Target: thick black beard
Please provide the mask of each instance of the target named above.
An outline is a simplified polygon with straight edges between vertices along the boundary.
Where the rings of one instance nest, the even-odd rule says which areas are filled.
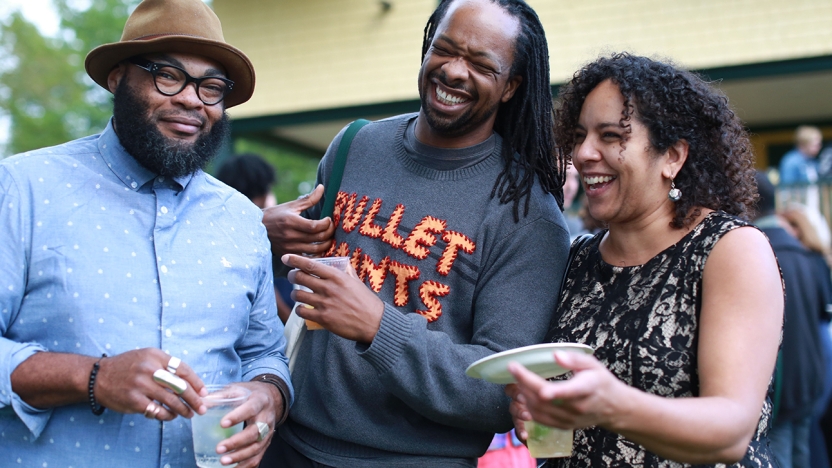
[[[147,118],[149,104],[128,84],[125,76],[118,86],[114,94],[113,111],[116,127],[116,132],[122,145],[128,153],[143,166],[158,175],[168,177],[179,177],[192,174],[203,167],[217,154],[230,131],[230,123],[227,113],[223,112],[222,118],[214,124],[208,133],[200,135],[194,143],[178,141],[165,137],[158,129],[156,125]]]
[[[498,111],[500,103],[496,103],[492,108],[482,111],[475,115],[473,108],[470,108],[461,115],[455,119],[450,119],[437,112],[428,105],[428,89],[420,93],[421,107],[429,126],[446,137],[457,137],[465,135],[476,129]],[[440,71],[436,71],[430,74],[429,79],[435,78],[449,88],[459,88],[449,84],[445,73]],[[470,90],[466,90],[475,98],[479,97]]]

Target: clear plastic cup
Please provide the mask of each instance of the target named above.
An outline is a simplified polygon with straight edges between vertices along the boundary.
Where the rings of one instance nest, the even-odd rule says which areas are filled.
[[[195,414],[192,419],[192,428],[194,451],[197,466],[204,468],[221,468],[237,466],[236,464],[228,465],[221,465],[220,461],[221,455],[217,454],[216,449],[218,443],[243,430],[243,423],[227,428],[221,427],[220,423],[223,417],[246,401],[252,393],[246,388],[235,384],[225,385],[210,384],[205,387],[210,393],[202,399],[207,408],[207,412],[203,415]]]
[[[334,257],[308,258],[321,264],[336,268],[343,272],[347,273],[350,263],[350,257],[342,256],[344,257]],[[324,329],[317,323],[310,320],[305,320],[307,329],[313,330]],[[312,306],[296,301],[292,311],[296,313],[294,309],[300,307],[313,308]],[[293,284],[293,289],[309,292],[313,292],[310,289],[300,285]]]
[[[572,455],[573,437],[573,429],[559,429],[537,423],[533,421],[524,421],[526,431],[528,435],[527,442],[527,446],[532,457],[537,458],[549,458],[568,457]]]

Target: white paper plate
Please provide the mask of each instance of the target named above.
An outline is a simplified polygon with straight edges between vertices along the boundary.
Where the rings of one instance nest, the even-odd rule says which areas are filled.
[[[534,345],[508,350],[480,359],[469,366],[466,370],[466,375],[476,378],[480,378],[496,384],[507,384],[515,382],[513,375],[508,370],[508,362],[518,362],[531,371],[544,378],[552,378],[568,371],[555,363],[553,354],[555,351],[580,352],[591,355],[594,351],[590,346],[576,343],[548,343]]]

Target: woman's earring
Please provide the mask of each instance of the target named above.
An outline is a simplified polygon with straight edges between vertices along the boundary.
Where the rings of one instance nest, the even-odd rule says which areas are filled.
[[[671,179],[671,188],[668,194],[668,198],[673,202],[677,202],[681,199],[682,195],[682,194],[681,190],[675,187],[675,184],[673,179]]]

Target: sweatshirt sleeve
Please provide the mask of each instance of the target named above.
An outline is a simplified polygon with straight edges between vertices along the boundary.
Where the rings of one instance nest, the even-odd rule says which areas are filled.
[[[375,368],[382,382],[390,391],[424,417],[445,425],[488,432],[500,433],[510,430],[512,424],[508,409],[509,400],[504,393],[504,386],[469,377],[465,373],[466,368],[475,361],[496,352],[541,342],[556,308],[561,278],[564,273],[569,248],[568,233],[563,224],[542,217],[525,223],[508,233],[489,250],[490,254],[478,281],[473,307],[473,323],[472,338],[469,344],[454,343],[447,333],[429,330],[426,319],[416,313],[405,314],[386,303],[379,331],[370,346],[356,344],[358,353]]]

